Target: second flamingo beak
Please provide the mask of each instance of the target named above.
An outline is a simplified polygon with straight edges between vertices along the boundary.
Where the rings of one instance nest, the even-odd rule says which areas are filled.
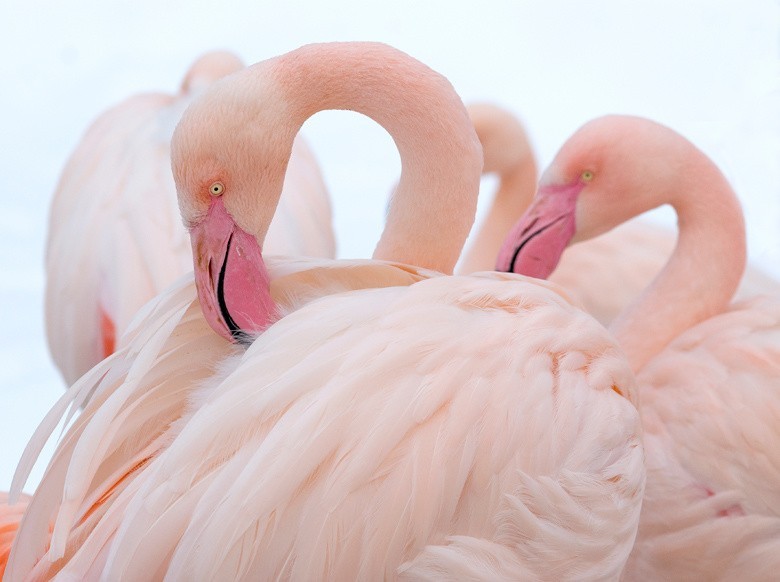
[[[240,343],[250,343],[253,335],[261,332],[271,323],[275,309],[270,293],[270,279],[263,261],[260,247],[255,238],[239,227],[225,209],[222,199],[214,199],[204,220],[190,230],[195,266],[195,279],[202,311],[210,326],[221,336]]]
[[[575,234],[575,214],[577,197],[585,184],[579,182],[563,186],[550,186],[540,187],[531,206],[512,229],[503,244],[498,256],[496,270],[506,272],[512,272],[537,278],[546,278],[553,272],[559,261],[561,256]]]

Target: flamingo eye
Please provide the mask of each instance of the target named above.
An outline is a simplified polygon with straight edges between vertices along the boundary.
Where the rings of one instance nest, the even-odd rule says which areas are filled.
[[[588,182],[592,180],[594,176],[593,172],[585,170],[581,175],[581,179],[586,182]]]
[[[225,189],[224,185],[220,182],[215,182],[209,187],[209,191],[211,195],[217,197],[223,194]]]

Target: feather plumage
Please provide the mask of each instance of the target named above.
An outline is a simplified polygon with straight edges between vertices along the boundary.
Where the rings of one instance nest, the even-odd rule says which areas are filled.
[[[2,579],[12,544],[22,516],[26,508],[29,501],[29,497],[25,496],[12,502],[9,498],[8,494],[0,491],[0,579]]]
[[[448,536],[465,536],[513,556],[508,563],[539,576],[551,571],[566,579],[594,571],[605,577],[617,577],[633,542],[643,485],[642,452],[630,370],[605,331],[552,290],[511,276],[431,278],[412,285],[334,295],[309,302],[268,329],[245,353],[228,359],[213,381],[194,386],[187,397],[198,404],[167,425],[158,450],[139,471],[127,473],[129,484],[108,494],[106,513],[91,532],[74,530],[67,561],[47,566],[66,576],[85,575],[98,555],[106,559],[107,578],[143,576],[165,572],[169,578],[243,579],[248,578],[334,579],[391,576],[407,561],[406,573],[415,571],[434,546],[446,545]],[[81,418],[96,429],[80,444],[117,440],[116,433],[98,417],[96,400],[89,403]],[[91,446],[92,463],[111,465],[113,445]],[[80,513],[60,509],[55,527],[75,528]],[[83,490],[74,503],[88,504],[96,495]],[[93,466],[88,475],[116,473]],[[105,402],[128,388],[118,384]],[[114,506],[122,519],[111,518]]]
[[[714,580],[746,579],[770,580],[780,566],[780,454],[775,444],[780,437],[780,301],[761,298],[741,303],[682,334],[637,375],[642,397],[642,412],[646,446],[648,481],[640,530],[626,575],[629,579],[672,578],[683,573],[691,578]]]

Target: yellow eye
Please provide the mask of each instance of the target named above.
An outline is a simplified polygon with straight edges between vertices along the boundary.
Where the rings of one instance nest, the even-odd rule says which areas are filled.
[[[210,186],[209,191],[212,196],[221,196],[225,190],[224,185],[220,182],[215,182]]]
[[[594,176],[593,172],[589,171],[584,171],[581,175],[581,177],[583,181],[588,182],[592,180]]]

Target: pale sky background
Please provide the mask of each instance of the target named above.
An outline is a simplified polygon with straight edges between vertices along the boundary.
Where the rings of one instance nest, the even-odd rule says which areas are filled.
[[[774,0],[591,0],[441,1],[401,0],[379,3],[367,0],[249,1],[146,0],[45,2],[38,0],[1,0],[0,19],[5,24],[0,43],[0,191],[7,202],[0,213],[0,490],[8,490],[15,465],[31,432],[64,388],[46,349],[43,319],[43,250],[49,201],[62,167],[86,128],[102,111],[133,94],[148,91],[175,92],[189,64],[206,50],[227,48],[251,64],[311,42],[354,40],[380,40],[404,50],[448,77],[465,101],[489,100],[512,109],[527,124],[542,165],[546,165],[564,140],[584,121],[610,112],[647,116],[682,132],[712,157],[736,187],[746,210],[752,261],[780,276],[780,5]],[[374,123],[353,113],[321,113],[303,127],[318,158],[333,197],[341,256],[369,256],[381,229],[386,198],[401,168],[391,139]],[[673,224],[672,215],[662,212],[653,218]],[[33,484],[41,477],[41,467],[33,474]]]

